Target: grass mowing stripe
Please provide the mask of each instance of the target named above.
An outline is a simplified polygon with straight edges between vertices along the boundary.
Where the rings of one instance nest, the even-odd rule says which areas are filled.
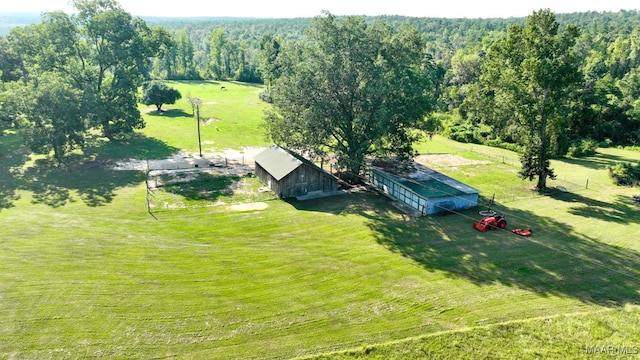
[[[553,316],[529,318],[509,321],[501,323],[433,333],[426,336],[409,338],[391,342],[376,344],[366,344],[346,350],[299,358],[297,359],[335,359],[388,358],[418,359],[428,357],[448,359],[487,357],[502,359],[519,358],[539,358],[543,353],[545,358],[562,358],[568,353],[574,358],[592,358],[594,354],[588,354],[584,347],[596,345],[600,346],[604,342],[617,343],[610,334],[601,334],[602,329],[625,329],[617,333],[632,331],[635,335],[639,332],[631,330],[633,322],[619,320],[627,315],[638,317],[638,309],[607,309],[597,311],[579,312]],[[569,344],[565,337],[567,330],[576,336],[571,339],[581,339],[581,341]],[[491,346],[481,346],[489,339]],[[611,319],[612,314],[616,319]]]

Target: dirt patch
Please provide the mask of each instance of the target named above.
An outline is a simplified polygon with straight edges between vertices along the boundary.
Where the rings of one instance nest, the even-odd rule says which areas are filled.
[[[162,205],[163,208],[172,210],[185,209],[186,209],[186,205],[182,203],[178,204],[171,204],[167,202],[163,202]]]
[[[239,150],[233,149],[227,149],[221,152],[203,153],[203,157],[200,157],[198,153],[190,154],[183,149],[172,156],[164,159],[149,160],[127,159],[116,161],[109,167],[114,170],[167,170],[215,168],[222,172],[228,172],[246,174],[253,171],[254,160],[254,156],[264,150],[264,147],[245,147]]]
[[[244,179],[240,179],[242,180],[231,182],[233,183],[229,186],[229,190],[233,193],[236,194],[252,194],[256,191],[247,188],[247,183]]]
[[[228,149],[224,150],[222,154],[227,157],[232,158],[237,158],[243,156],[253,161],[254,156],[266,149],[265,147],[244,147],[240,150]]]
[[[489,164],[489,161],[478,160],[474,160],[468,159],[458,155],[452,154],[431,154],[429,155],[420,155],[415,158],[415,161],[421,164],[429,166],[442,167],[462,166],[467,165],[472,165]]]
[[[214,118],[210,118],[204,121],[204,125],[209,125],[214,122],[219,122],[220,120],[221,119]]]
[[[153,189],[163,186],[171,185],[172,184],[188,182],[196,180],[202,172],[203,173],[215,174],[215,172],[206,170],[190,170],[157,170],[149,172],[149,178],[148,185]]]
[[[241,177],[248,176],[253,173],[253,168],[249,166],[234,165],[226,167],[189,169],[163,170],[153,170],[148,173],[147,185],[152,189],[156,189],[160,187],[178,183],[187,183],[198,179],[203,174],[208,174],[216,176],[236,176]],[[245,185],[244,180],[234,181],[228,188],[228,192],[249,193],[242,189]]]
[[[256,203],[252,203],[240,204],[232,205],[231,208],[232,210],[241,211],[248,211],[263,210],[267,208],[268,206],[269,205],[263,202],[254,202]]]

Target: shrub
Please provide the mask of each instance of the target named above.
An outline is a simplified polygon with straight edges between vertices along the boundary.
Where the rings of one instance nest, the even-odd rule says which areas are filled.
[[[450,118],[450,117],[445,114],[439,113],[434,113],[424,119],[424,122],[419,125],[419,128],[429,134],[442,133],[444,128],[442,124]]]
[[[602,141],[597,145],[601,148],[608,148],[612,146],[613,145],[613,141],[610,139],[608,138],[603,141]]]
[[[483,141],[483,145],[485,145],[493,147],[505,149],[519,153],[523,152],[522,151],[522,146],[518,144],[505,141],[500,137],[496,137],[498,138]]]
[[[568,149],[567,156],[579,158],[580,157],[584,157],[591,156],[595,155],[598,147],[598,143],[591,139],[583,139],[573,143]]]
[[[458,116],[441,116],[440,119],[442,129],[441,134],[446,137],[455,141],[466,143],[481,143],[478,133],[477,134],[478,127],[470,122],[463,120]]]
[[[155,105],[158,112],[162,111],[161,108],[163,104],[175,104],[176,101],[182,98],[181,94],[178,90],[171,87],[165,84],[160,82],[153,81],[148,83],[144,90],[142,99],[142,103],[146,105]]]
[[[627,150],[640,152],[640,146],[627,146],[623,147],[619,147],[619,148]]]
[[[622,186],[634,186],[640,183],[640,164],[635,165],[628,163],[618,163],[612,166],[608,166],[609,175],[614,181],[617,185]]]
[[[258,97],[263,101],[267,103],[273,103],[273,99],[270,91],[268,90],[262,90],[264,91],[260,91]]]

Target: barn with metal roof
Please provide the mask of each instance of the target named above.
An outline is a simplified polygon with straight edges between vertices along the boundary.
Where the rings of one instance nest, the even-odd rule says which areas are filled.
[[[300,155],[290,150],[274,144],[254,157],[255,163],[255,173],[278,197],[282,198],[297,197],[311,194],[312,193],[329,193],[337,191],[338,179]]]

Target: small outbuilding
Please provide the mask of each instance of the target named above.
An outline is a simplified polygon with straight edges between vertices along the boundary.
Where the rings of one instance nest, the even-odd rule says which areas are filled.
[[[334,176],[328,173],[310,161],[290,150],[274,144],[254,157],[255,163],[255,174],[259,178],[280,198],[284,198],[304,196],[314,193],[328,193],[337,191],[338,179]]]
[[[396,168],[369,166],[367,175],[369,183],[389,196],[407,205],[422,215],[427,215],[459,210],[473,207],[478,204],[479,191],[476,189],[417,163],[413,162],[408,166],[409,170],[405,169],[400,171]]]

